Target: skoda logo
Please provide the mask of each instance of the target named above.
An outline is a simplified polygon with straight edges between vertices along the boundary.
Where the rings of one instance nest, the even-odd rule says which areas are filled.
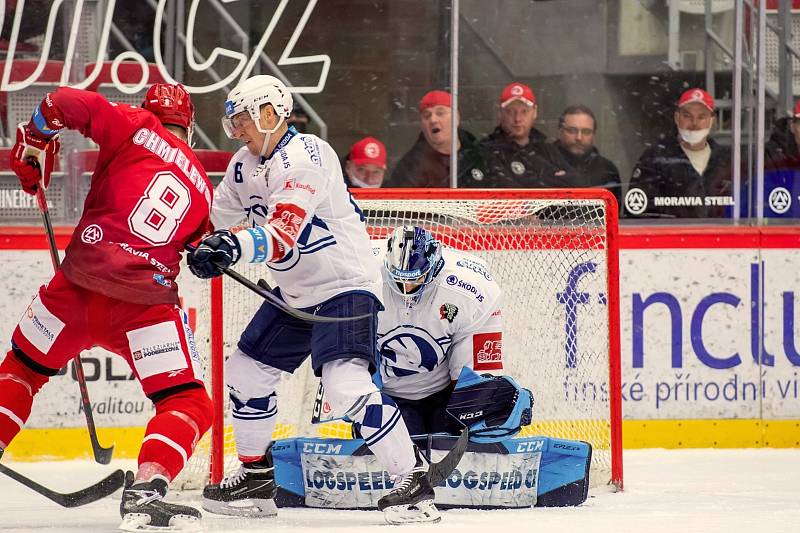
[[[790,192],[785,187],[776,187],[769,193],[768,202],[769,206],[772,211],[777,214],[782,214],[787,212],[791,206],[792,200]]]
[[[456,285],[458,282],[458,277],[454,275],[449,275],[446,279],[446,283],[449,285]]]
[[[624,199],[625,206],[629,213],[636,215],[641,214],[647,209],[648,201],[646,194],[640,188],[633,188],[628,191]]]

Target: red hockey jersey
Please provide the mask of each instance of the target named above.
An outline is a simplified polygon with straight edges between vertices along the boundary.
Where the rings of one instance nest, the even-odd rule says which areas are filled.
[[[146,110],[128,105],[110,103],[97,93],[61,87],[50,96],[62,114],[67,128],[76,129],[99,144],[100,150],[82,215],[67,249],[62,268],[65,275],[74,284],[119,300],[143,304],[178,303],[177,275],[184,245],[198,238],[208,228],[212,188],[205,171],[188,145],[164,128],[156,116]]]

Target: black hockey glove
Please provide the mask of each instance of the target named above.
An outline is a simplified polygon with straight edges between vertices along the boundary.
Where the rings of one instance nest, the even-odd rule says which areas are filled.
[[[212,278],[222,275],[222,268],[227,268],[235,264],[241,256],[241,248],[235,235],[227,230],[218,230],[202,239],[196,248],[187,248],[189,252],[187,259],[188,265],[192,273],[198,277],[205,279]]]

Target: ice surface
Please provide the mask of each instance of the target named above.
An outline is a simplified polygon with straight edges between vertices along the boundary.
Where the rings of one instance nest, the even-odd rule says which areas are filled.
[[[626,491],[614,494],[602,488],[591,491],[589,500],[582,507],[493,511],[457,510],[443,512],[441,524],[398,526],[397,533],[438,532],[487,533],[534,532],[625,533],[721,532],[729,533],[762,532],[775,533],[800,531],[800,450],[749,449],[745,450],[634,450],[624,452]],[[0,474],[0,532],[50,532],[69,533],[114,532],[119,522],[119,495],[80,508],[64,509]],[[257,520],[233,519],[204,514],[205,531],[233,533],[261,531],[270,533],[319,531],[326,532],[394,531],[377,511],[340,511],[309,509],[281,509],[278,518]],[[66,492],[81,488],[105,476],[111,467],[132,468],[133,461],[114,461],[110,467],[83,461],[32,463],[3,462],[55,490]]]

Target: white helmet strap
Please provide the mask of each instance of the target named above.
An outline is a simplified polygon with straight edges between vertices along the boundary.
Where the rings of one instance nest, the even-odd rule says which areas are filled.
[[[260,110],[261,106],[254,106],[256,109],[251,108],[249,111],[255,123],[257,130],[265,135],[262,147],[260,153],[261,157],[267,157],[266,153],[272,136],[281,126],[285,120],[283,116],[278,116],[279,119],[275,127],[271,129],[267,129],[262,126],[261,121]],[[261,105],[272,105],[267,103]]]

